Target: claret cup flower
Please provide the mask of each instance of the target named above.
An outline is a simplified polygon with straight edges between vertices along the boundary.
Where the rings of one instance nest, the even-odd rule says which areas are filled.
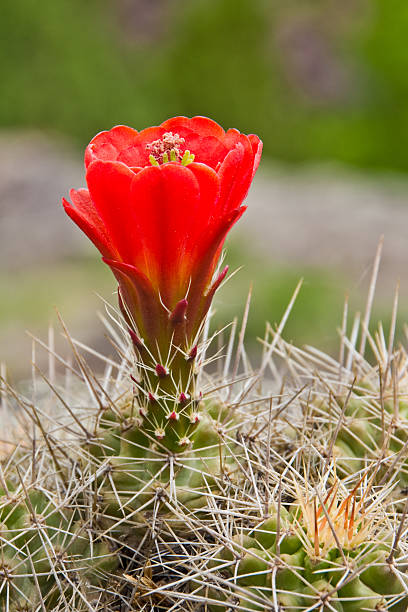
[[[245,210],[242,204],[260,161],[262,143],[256,135],[245,136],[233,128],[225,132],[216,122],[204,117],[175,117],[156,127],[151,127],[139,132],[129,127],[119,126],[97,135],[86,148],[85,159],[87,189],[71,190],[71,203],[63,201],[66,212],[94,243],[113,272],[119,284],[119,302],[135,347],[147,373],[148,383],[141,386],[148,402],[159,393],[171,393],[164,383],[170,376],[180,395],[191,396],[191,371],[181,363],[193,362],[196,355],[198,335],[214,294],[227,272],[227,267],[215,274],[226,235]],[[172,427],[179,427],[180,419],[171,416]],[[160,439],[165,428],[160,421]],[[174,415],[172,405],[167,414]]]

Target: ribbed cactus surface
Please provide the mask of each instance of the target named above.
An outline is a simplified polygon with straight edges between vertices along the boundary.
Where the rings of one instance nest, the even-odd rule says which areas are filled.
[[[150,403],[148,421],[134,385],[134,356],[126,328],[123,337],[115,336],[121,358],[118,363],[107,358],[105,377],[96,377],[72,342],[76,364],[66,363],[67,380],[42,375],[47,390],[42,396],[37,387],[35,402],[5,384],[11,407],[25,423],[23,445],[2,463],[0,507],[0,609],[12,612],[27,611],[186,610],[190,612],[233,610],[380,612],[404,612],[408,606],[406,515],[407,419],[408,392],[405,351],[381,354],[374,366],[356,355],[343,365],[313,349],[298,349],[275,335],[266,339],[262,375],[251,370],[241,344],[233,369],[231,351],[217,372],[204,377],[193,408],[199,416],[189,444],[173,450],[154,434],[155,405]],[[267,366],[273,378],[264,375]]]
[[[172,514],[166,508],[169,502],[182,507],[188,512],[196,513],[202,508],[204,512],[208,502],[208,496],[231,486],[237,486],[240,476],[237,460],[241,453],[233,438],[229,442],[224,436],[237,427],[236,420],[223,402],[212,400],[200,402],[200,421],[196,428],[192,442],[184,451],[174,454],[164,447],[141,426],[140,417],[133,416],[137,409],[132,400],[119,402],[115,412],[108,410],[99,421],[99,427],[93,439],[84,449],[83,468],[85,473],[98,473],[98,506],[101,520],[112,528],[113,532],[138,528],[145,529],[147,518],[159,520]],[[185,529],[186,525],[172,517],[173,528],[179,531]]]
[[[100,538],[97,530],[83,514],[77,500],[67,498],[60,500],[38,480],[34,485],[22,482],[17,488],[10,484],[1,491],[0,506],[0,526],[1,547],[0,574],[2,581],[0,600],[2,610],[40,610],[63,609],[64,604],[67,610],[80,606],[77,584],[82,583],[86,592],[90,595],[93,587],[99,587],[107,573],[117,566],[117,560],[112,548],[106,540]]]
[[[132,548],[158,537],[170,540],[189,535],[188,517],[209,522],[208,499],[223,494],[227,500],[229,489],[236,490],[241,477],[238,465],[240,450],[235,441],[236,417],[222,401],[213,399],[200,401],[200,419],[191,445],[174,455],[143,427],[135,397],[126,384],[127,391],[112,399],[107,407],[100,406],[91,410],[78,408],[77,416],[63,398],[66,410],[61,411],[48,395],[34,409],[34,422],[42,411],[42,441],[30,440],[33,451],[18,451],[13,459],[5,464],[4,488],[0,492],[0,527],[1,571],[0,604],[8,611],[108,609],[117,603],[114,575],[139,566]],[[13,391],[16,406],[25,404],[24,398]],[[60,401],[63,395],[53,387]]]

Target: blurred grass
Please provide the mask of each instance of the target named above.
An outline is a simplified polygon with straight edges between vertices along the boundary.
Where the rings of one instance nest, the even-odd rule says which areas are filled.
[[[57,352],[63,356],[71,353],[65,340],[60,339],[62,329],[57,316],[57,310],[61,315],[73,337],[91,345],[93,349],[100,350],[105,354],[113,354],[112,345],[107,345],[104,338],[105,331],[97,318],[97,312],[105,310],[100,296],[114,304],[116,298],[113,294],[115,287],[108,269],[96,257],[68,258],[48,265],[22,268],[10,274],[4,272],[0,272],[0,293],[2,297],[0,301],[0,360],[7,364],[9,375],[17,381],[24,379],[30,375],[31,367],[31,334],[46,342],[48,328],[51,324],[56,330],[56,342]],[[40,350],[39,365],[44,367],[47,362],[47,355],[45,351]],[[100,362],[95,362],[96,367],[100,368]]]
[[[132,106],[136,107],[139,120],[151,119],[152,108],[145,118],[143,112],[149,104],[143,100],[143,89],[140,85],[144,72],[144,61],[141,57],[131,66],[131,57],[121,49],[119,28],[111,25],[108,3],[97,0],[45,0],[41,5],[35,0],[6,0],[2,5],[2,13],[0,23],[0,63],[3,87],[3,94],[0,98],[0,122],[2,126],[38,127],[67,134],[81,143],[88,141],[93,134],[109,124],[123,122]]]
[[[279,266],[268,261],[266,266],[263,258],[247,252],[242,255],[242,247],[235,240],[229,244],[226,260],[231,271],[241,268],[224,286],[216,295],[214,325],[219,328],[227,321],[232,321],[235,316],[242,317],[248,292],[252,286],[251,303],[246,336],[249,345],[253,348],[257,337],[264,337],[266,321],[273,326],[279,323],[301,277],[303,277],[302,286],[285,327],[284,336],[289,341],[293,340],[297,344],[318,343],[319,347],[331,350],[336,349],[338,336],[336,329],[340,325],[345,291],[345,280],[335,276],[327,270],[307,267],[300,269],[299,267]]]
[[[114,286],[108,270],[95,258],[83,258],[79,259],[68,259],[61,263],[36,268],[22,269],[12,274],[0,273],[0,292],[2,296],[0,303],[0,321],[3,328],[14,322],[37,329],[48,326],[48,322],[54,315],[56,307],[69,317],[87,307],[93,298],[93,290],[105,296],[109,291],[113,292]]]

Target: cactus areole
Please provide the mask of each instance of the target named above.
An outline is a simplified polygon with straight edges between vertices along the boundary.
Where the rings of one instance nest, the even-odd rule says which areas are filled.
[[[214,294],[229,270],[217,268],[225,236],[246,209],[242,205],[260,161],[262,143],[256,135],[244,135],[234,129],[224,131],[216,122],[204,117],[175,117],[156,127],[150,127],[140,132],[125,126],[118,126],[97,135],[86,148],[85,159],[87,189],[71,190],[72,204],[63,200],[65,211],[97,247],[118,281],[119,302],[137,358],[137,371],[133,378],[138,401],[141,424],[158,442],[173,451],[181,450],[190,444],[192,434],[199,421],[199,397],[194,385],[199,335]]]

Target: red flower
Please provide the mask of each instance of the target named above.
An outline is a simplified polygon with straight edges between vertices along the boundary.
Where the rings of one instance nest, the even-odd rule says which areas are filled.
[[[173,343],[190,345],[209,307],[214,292],[226,274],[226,268],[214,282],[213,277],[226,234],[246,209],[242,205],[260,160],[262,144],[256,135],[246,136],[233,129],[226,132],[215,122],[204,117],[175,117],[158,126],[139,131],[121,125],[97,135],[87,147],[85,155],[87,189],[71,190],[72,205],[64,199],[64,206],[68,215],[87,235],[101,252],[104,260],[112,269],[119,283],[122,306],[129,324],[148,343],[151,351],[156,344],[164,349],[171,336]]]

